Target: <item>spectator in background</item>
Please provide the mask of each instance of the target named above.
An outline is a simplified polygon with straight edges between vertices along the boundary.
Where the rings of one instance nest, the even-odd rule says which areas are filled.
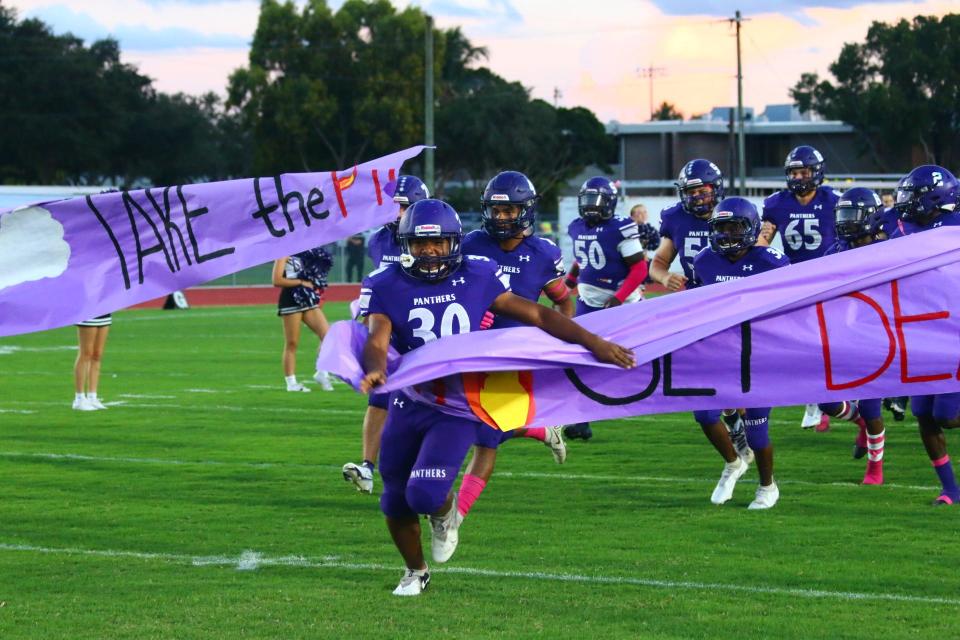
[[[648,267],[648,273],[645,283],[652,282],[649,272],[650,263],[652,258],[652,254],[656,251],[660,244],[660,235],[657,229],[648,223],[648,212],[646,206],[642,204],[637,204],[632,207],[629,214],[631,219],[637,224],[640,242],[644,252],[644,257]]]
[[[893,192],[886,191],[881,194],[881,201],[884,210],[893,208],[895,202]]]
[[[365,246],[365,237],[361,234],[356,234],[347,239],[345,250],[346,254],[346,280],[349,282],[359,282],[362,278],[364,274]],[[357,275],[354,278],[354,269]]]

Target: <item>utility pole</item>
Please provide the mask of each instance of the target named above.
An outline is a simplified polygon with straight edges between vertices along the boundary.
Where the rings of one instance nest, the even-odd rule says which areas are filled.
[[[434,55],[433,32],[433,17],[427,14],[426,19],[425,44],[425,75],[424,114],[425,138],[424,143],[427,147],[424,159],[425,166],[424,171],[424,180],[427,186],[432,192],[436,191],[435,181],[434,150],[434,92]]]
[[[649,93],[650,115],[650,120],[653,121],[654,107],[654,99],[653,94],[654,78],[660,76],[665,75],[666,69],[662,67],[653,67],[652,64],[650,66],[638,69],[638,73],[641,78],[649,79]]]
[[[734,18],[729,21],[736,24],[737,79],[737,110],[738,160],[739,187],[738,194],[742,196],[746,193],[745,183],[746,179],[745,144],[743,99],[741,47],[741,25],[743,21],[740,10],[736,10]]]
[[[555,110],[559,105],[559,101],[563,94],[558,87],[555,87],[553,92],[554,106]]]

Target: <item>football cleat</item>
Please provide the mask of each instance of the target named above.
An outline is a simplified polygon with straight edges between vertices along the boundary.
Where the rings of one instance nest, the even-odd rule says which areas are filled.
[[[779,496],[779,489],[774,481],[768,486],[759,486],[756,492],[754,501],[749,504],[748,509],[753,510],[760,510],[772,508],[778,502]]]
[[[562,434],[563,426],[554,426],[546,428],[546,437],[544,441],[545,445],[550,449],[554,459],[557,464],[562,464],[566,461],[567,450]]]
[[[865,421],[861,417],[856,423],[858,427],[858,432],[853,449],[853,459],[861,459],[868,454],[867,430]]]
[[[877,461],[868,461],[865,475],[862,484],[867,485],[883,485],[883,473],[882,460]]]
[[[749,464],[753,463],[755,458],[753,450],[749,447],[746,436],[745,430],[742,429],[738,431],[730,434],[731,440],[738,455],[743,462],[749,465]]]
[[[830,415],[821,412],[819,423],[816,425],[815,430],[816,432],[821,433],[826,432],[830,430]]]
[[[804,429],[809,429],[817,426],[820,424],[822,412],[816,404],[808,404],[805,408],[805,413],[800,426]]]
[[[352,482],[358,491],[364,493],[372,493],[373,489],[374,479],[372,470],[368,467],[361,465],[357,465],[354,463],[346,463],[342,469],[342,474],[345,481]]]
[[[393,595],[402,596],[417,596],[424,592],[428,587],[430,582],[430,573],[426,570],[416,572],[407,568],[403,577],[398,585],[393,591]]]
[[[711,496],[711,501],[713,504],[720,505],[730,500],[733,494],[734,488],[737,482],[749,468],[748,464],[738,457],[734,462],[726,463],[720,478]]]
[[[942,494],[935,499],[931,504],[934,506],[951,506],[955,504],[955,502],[950,496],[946,494]]]
[[[334,391],[328,371],[323,371],[317,370],[314,375],[314,379],[320,386],[324,391]]]
[[[890,403],[890,409],[893,415],[895,421],[899,422],[904,420],[905,416],[905,408],[902,402],[898,398]]]
[[[458,531],[461,520],[458,513],[456,496],[454,496],[450,509],[444,516],[428,516],[430,522],[432,537],[431,550],[433,561],[440,563],[447,562],[455,552],[459,540]]]

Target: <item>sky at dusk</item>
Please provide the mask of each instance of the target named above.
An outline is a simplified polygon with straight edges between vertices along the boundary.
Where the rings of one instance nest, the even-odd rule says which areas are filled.
[[[431,13],[440,27],[460,26],[473,44],[489,48],[488,66],[502,76],[531,88],[534,96],[553,102],[557,90],[561,107],[588,106],[602,121],[639,122],[649,119],[649,82],[637,71],[644,66],[658,68],[653,82],[654,102],[670,101],[688,116],[736,102],[736,59],[734,31],[728,20],[738,7],[748,21],[743,23],[744,101],[759,113],[766,104],[790,102],[788,90],[806,70],[824,74],[844,43],[862,41],[872,20],[891,22],[917,15],[943,15],[958,7],[956,0],[885,1],[859,2],[852,0],[742,0],[738,2],[679,0],[600,0],[574,3],[551,0],[421,0],[414,2],[395,1],[396,6],[416,5]],[[37,17],[51,25],[56,33],[70,32],[89,41],[111,35],[120,41],[124,59],[155,80],[155,86],[164,92],[224,92],[230,71],[246,63],[248,47],[256,28],[260,2],[253,0],[2,0],[22,17]]]

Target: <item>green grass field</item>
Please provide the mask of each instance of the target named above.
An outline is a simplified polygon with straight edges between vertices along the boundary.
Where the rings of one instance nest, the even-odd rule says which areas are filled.
[[[546,448],[533,441],[514,441],[501,448],[497,473],[461,529],[461,545],[450,564],[434,567],[432,588],[420,598],[400,599],[389,594],[401,576],[401,562],[387,535],[375,497],[358,494],[340,478],[341,464],[358,460],[364,399],[340,383],[333,393],[288,394],[282,389],[280,323],[270,306],[124,312],[116,315],[104,361],[101,397],[114,404],[108,411],[84,413],[71,411],[74,328],[0,339],[0,638],[432,638],[517,637],[566,638],[960,638],[960,563],[955,545],[958,511],[928,507],[938,488],[911,421],[888,424],[886,487],[858,487],[865,463],[849,458],[854,429],[839,425],[825,435],[799,429],[800,408],[775,409],[772,429],[782,501],[770,512],[747,512],[757,476],[751,469],[730,504],[717,508],[707,500],[722,466],[688,414],[643,417],[594,425],[595,439],[570,443],[567,465],[556,466]],[[309,380],[316,342],[304,337],[298,373]],[[330,318],[344,318],[346,305],[327,306]]]

